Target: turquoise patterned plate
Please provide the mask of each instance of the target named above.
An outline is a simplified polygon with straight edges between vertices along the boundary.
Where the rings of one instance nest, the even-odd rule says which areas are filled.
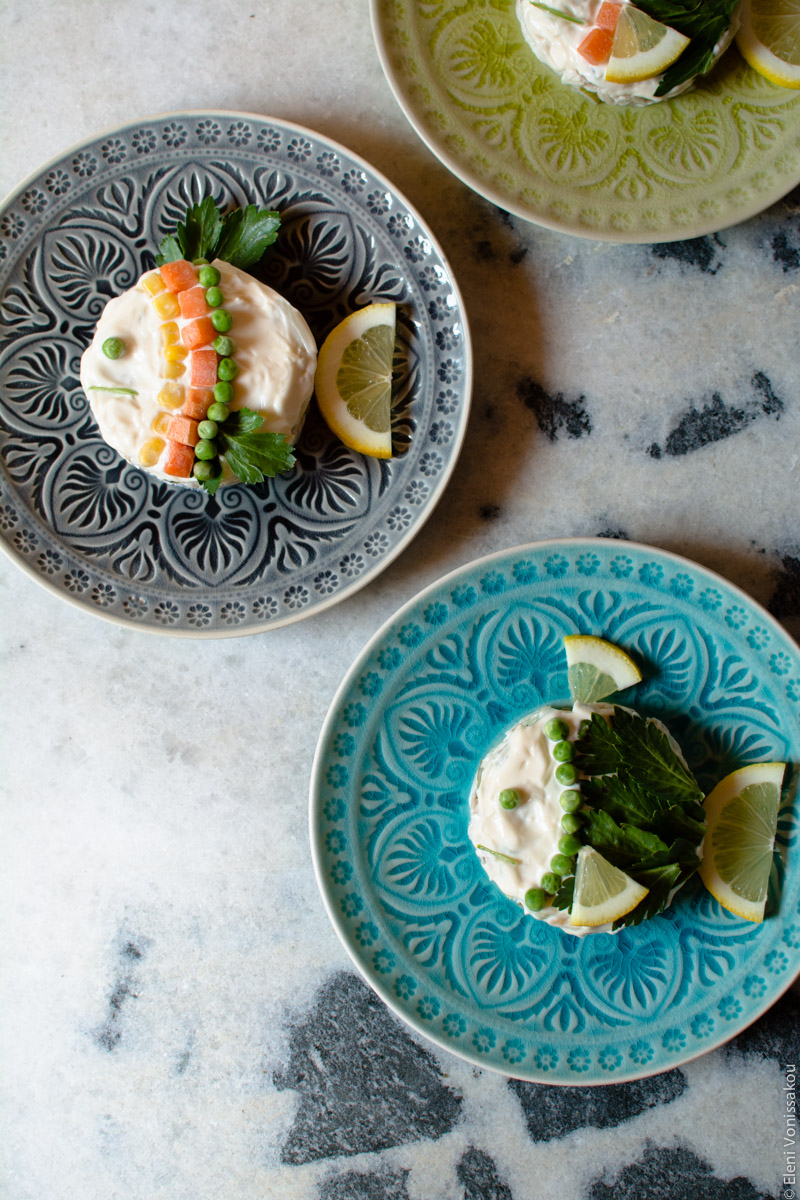
[[[529,1080],[562,1084],[597,1084],[641,1077],[671,1068],[732,1038],[776,1000],[800,970],[800,841],[793,801],[800,760],[800,652],[782,628],[744,593],[702,567],[657,549],[606,539],[543,542],[489,556],[448,575],[402,608],[370,641],[340,687],[319,739],[311,785],[311,839],[317,879],[332,922],[360,971],[385,1002],[418,1032],[477,1065]],[[706,790],[727,772],[749,761],[780,759],[790,764],[768,917],[760,927],[737,919],[719,906],[696,878],[688,883],[665,914],[618,934],[574,938],[526,915],[489,882],[467,837],[468,792],[479,760],[508,726],[543,702],[568,696],[561,638],[570,631],[601,635],[632,651],[646,670],[634,697],[639,710],[666,720]]]
[[[613,242],[659,242],[702,236],[751,217],[779,199],[800,181],[800,93],[769,84],[750,69],[733,48],[693,92],[637,110],[603,103],[585,92],[563,85],[554,73],[539,63],[523,39],[512,0],[371,0],[373,31],[387,79],[412,126],[444,165],[474,190],[509,212],[556,230]]]

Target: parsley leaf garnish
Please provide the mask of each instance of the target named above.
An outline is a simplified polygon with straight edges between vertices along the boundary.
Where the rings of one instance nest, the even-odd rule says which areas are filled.
[[[201,257],[210,260],[218,258],[245,270],[259,261],[268,246],[277,239],[281,218],[277,211],[259,209],[254,203],[242,209],[235,209],[223,216],[219,211],[212,197],[207,196],[199,203],[188,208],[184,222],[177,222],[176,233],[162,239],[156,261],[158,266],[180,259],[191,261]]]
[[[619,707],[614,707],[610,721],[595,712],[577,741],[575,762],[581,772],[580,790],[584,798],[582,839],[650,891],[634,910],[616,922],[614,928],[636,924],[664,909],[672,889],[682,885],[697,869],[700,862],[696,849],[705,834],[703,792],[672,747],[666,733],[653,722]],[[570,908],[574,881],[564,880],[554,902],[557,908]]]
[[[712,65],[714,47],[730,26],[739,0],[636,0],[638,8],[663,24],[670,26],[691,39],[690,43],[672,66],[667,69],[654,94],[661,97],[690,78],[707,72]]]
[[[292,446],[283,434],[262,431],[264,420],[261,414],[248,409],[242,409],[231,412],[224,422],[220,424],[216,440],[220,455],[224,457],[233,474],[244,484],[255,484],[288,470],[295,464],[295,458]],[[209,495],[215,495],[222,478],[221,473],[211,479],[202,481],[202,485]]]

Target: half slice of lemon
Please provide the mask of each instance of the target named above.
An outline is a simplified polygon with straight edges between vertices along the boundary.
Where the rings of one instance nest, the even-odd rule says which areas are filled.
[[[632,911],[648,893],[648,889],[638,883],[623,871],[607,861],[602,855],[591,846],[584,845],[578,853],[575,876],[574,897],[569,920],[570,925],[597,926],[616,921]]]
[[[744,0],[741,12],[741,24],[736,40],[737,46],[745,60],[754,70],[774,84],[789,88],[800,89],[800,0]]]
[[[374,303],[349,315],[331,331],[319,351],[315,380],[315,391],[320,410],[328,426],[351,449],[373,457],[390,458],[392,453],[391,434],[391,392],[396,323],[396,305],[392,303]]]
[[[594,703],[641,681],[642,676],[635,662],[622,650],[608,641],[591,635],[566,635],[563,639],[567,660],[569,689],[573,700],[585,703]]]
[[[630,4],[623,7],[616,25],[610,56],[605,74],[606,81],[614,83],[630,83],[649,79],[661,74],[678,58],[689,43],[690,39],[671,27],[663,24]]]
[[[782,780],[785,770],[785,763],[768,762],[747,765],[733,772],[720,781],[705,800],[707,829],[699,873],[706,887],[725,909],[744,919],[758,923],[763,920],[772,863]]]

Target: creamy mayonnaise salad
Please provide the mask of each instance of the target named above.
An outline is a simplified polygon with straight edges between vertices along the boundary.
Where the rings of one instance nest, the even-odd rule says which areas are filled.
[[[154,310],[153,296],[144,284],[155,274],[148,271],[131,289],[108,302],[97,325],[92,342],[81,357],[80,380],[104,440],[130,462],[167,481],[193,487],[201,486],[194,477],[178,478],[163,471],[169,446],[161,435],[167,427],[169,414],[180,410],[183,393],[188,390],[188,371],[176,357],[169,377],[165,379],[164,322]],[[247,408],[264,415],[264,431],[283,434],[293,444],[299,435],[313,387],[316,358],[315,340],[303,316],[280,294],[229,263],[215,259],[225,306],[233,318],[231,333],[235,338],[235,358],[238,369],[230,409]],[[125,352],[118,358],[109,358],[102,348],[109,338],[121,339]],[[169,319],[178,327],[178,338],[189,320],[178,315]],[[223,484],[237,481],[223,461]],[[165,448],[154,458],[161,440]]]
[[[524,37],[538,59],[554,70],[567,85],[592,91],[603,101],[621,105],[644,105],[673,97],[691,88],[696,80],[689,79],[662,96],[655,96],[662,75],[631,83],[616,83],[605,80],[605,64],[595,65],[578,53],[578,48],[596,19],[603,0],[549,0],[549,7],[562,11],[574,20],[556,16],[526,0],[516,0],[516,10]],[[730,45],[738,27],[738,17],[714,46],[714,63]],[[622,5],[627,4],[629,0],[618,0]]]
[[[562,741],[575,742],[582,724],[596,713],[611,719],[618,704],[575,702],[570,710],[545,705],[511,727],[497,745],[481,760],[470,795],[470,818],[468,832],[486,872],[504,894],[522,906],[529,915],[574,935],[613,931],[610,923],[593,926],[570,925],[570,913],[549,904],[535,912],[524,903],[527,891],[540,888],[557,855],[565,853],[559,845],[566,833],[562,824],[566,811],[574,811],[563,803],[564,792],[574,794],[581,787],[570,759],[566,760],[576,777],[572,783],[560,768],[566,764],[556,756],[553,723],[563,724]],[[674,753],[686,765],[680,748],[664,725],[655,718],[648,718],[667,738]],[[505,807],[502,799],[511,793],[514,807]]]

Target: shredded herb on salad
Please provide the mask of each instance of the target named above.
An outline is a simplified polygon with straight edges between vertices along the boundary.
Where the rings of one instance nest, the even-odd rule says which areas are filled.
[[[614,923],[614,928],[636,924],[657,914],[666,907],[672,890],[682,885],[700,866],[699,848],[705,834],[704,793],[672,747],[669,738],[656,723],[617,706],[608,720],[596,713],[585,723],[577,740],[575,762],[582,775],[580,785],[583,798],[581,839],[648,890],[648,894],[632,911]],[[558,909],[569,909],[572,905],[575,875],[564,878],[553,902]]]

